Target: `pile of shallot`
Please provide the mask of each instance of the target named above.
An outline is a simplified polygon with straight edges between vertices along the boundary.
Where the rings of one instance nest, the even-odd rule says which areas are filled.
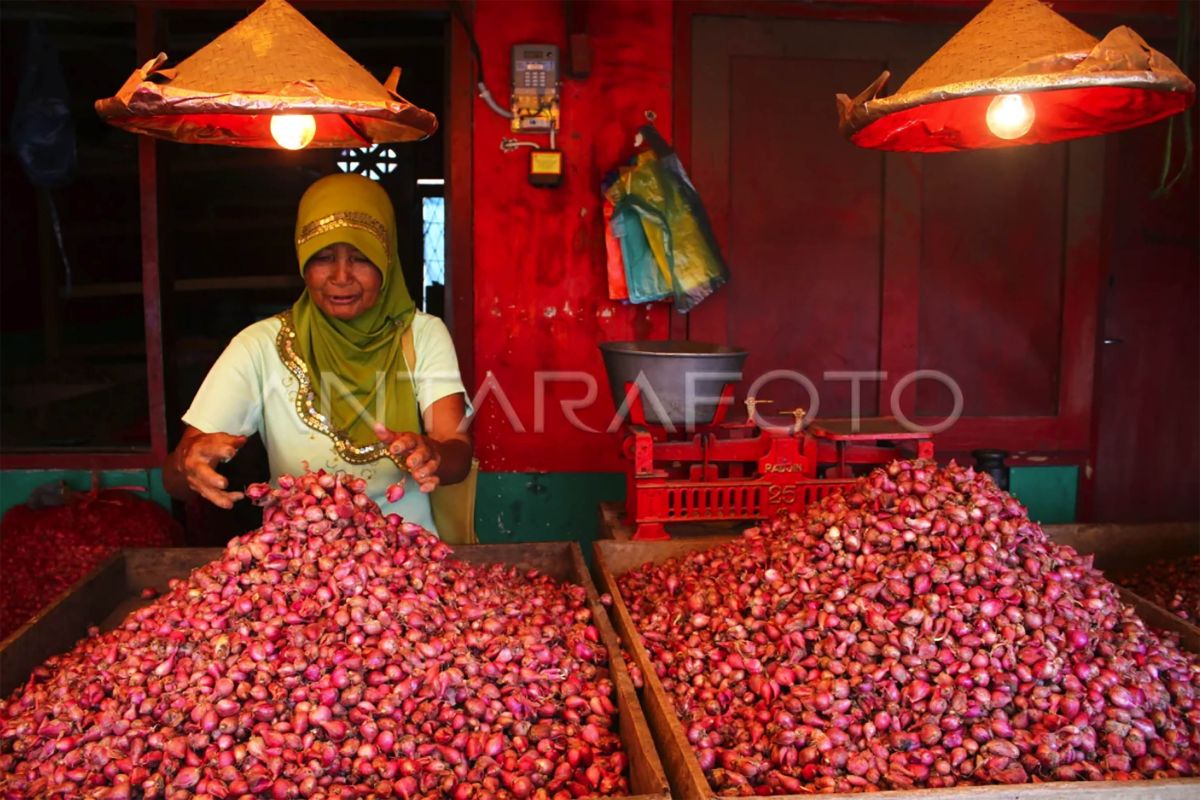
[[[1181,618],[1195,623],[1200,622],[1200,554],[1185,558],[1160,560],[1133,574],[1120,576],[1114,580],[1143,597],[1167,609]]]
[[[1054,545],[1012,497],[972,470],[917,461],[892,463],[799,515],[782,516],[732,543],[627,573],[619,584],[659,677],[710,782],[722,794],[741,795],[873,790],[1039,781],[1118,780],[1200,775],[1200,658],[1155,635],[1120,601],[1116,588],[1071,548]]]
[[[470,565],[456,560],[434,535],[393,515],[383,518],[358,478],[318,473],[250,487],[247,494],[265,507],[263,528],[232,540],[221,558],[196,570],[108,634],[95,632],[69,653],[52,658],[0,708],[0,797],[255,797],[556,798],[627,793],[626,758],[615,730],[614,687],[584,589],[511,567]]]

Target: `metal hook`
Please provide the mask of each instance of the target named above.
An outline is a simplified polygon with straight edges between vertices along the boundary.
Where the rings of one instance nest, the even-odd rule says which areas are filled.
[[[644,118],[651,124],[653,124],[657,118],[656,112],[648,109],[644,111]],[[634,148],[641,147],[645,139],[640,131],[635,134],[634,143]]]

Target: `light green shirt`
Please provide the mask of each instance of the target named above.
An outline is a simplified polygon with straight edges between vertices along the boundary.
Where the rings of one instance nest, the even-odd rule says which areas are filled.
[[[415,482],[386,458],[367,464],[350,464],[338,456],[329,437],[305,425],[296,410],[298,383],[278,355],[275,342],[282,325],[279,319],[274,317],[252,324],[236,335],[211,369],[181,420],[205,433],[221,432],[233,435],[260,434],[267,449],[272,480],[283,474],[301,475],[306,462],[312,470],[343,471],[364,477],[368,482],[368,493],[385,513],[395,513],[436,533],[428,496],[420,492]],[[465,392],[453,343],[445,324],[437,317],[417,311],[412,322],[413,340],[416,362],[413,368],[416,401],[421,412],[443,397]],[[397,503],[386,503],[386,487],[404,478],[406,495]]]

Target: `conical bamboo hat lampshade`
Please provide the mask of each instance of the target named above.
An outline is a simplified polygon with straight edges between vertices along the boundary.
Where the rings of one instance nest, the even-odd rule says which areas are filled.
[[[282,147],[271,129],[290,122],[306,122],[312,139],[302,146],[317,148],[364,147],[376,143],[412,141],[426,138],[438,129],[435,115],[404,100],[395,92],[400,70],[395,67],[385,86],[373,77],[284,0],[268,0],[263,5],[173,69],[159,69],[167,58],[163,53],[133,73],[115,96],[95,102],[98,114],[112,125],[134,132],[180,142],[268,148]]]
[[[839,128],[853,143],[863,147],[897,151],[936,152],[1045,143],[1107,133],[1150,123],[1186,109],[1194,99],[1195,86],[1170,59],[1147,45],[1134,31],[1122,25],[1100,40],[1077,27],[1038,0],[994,0],[907,79],[896,93],[884,98],[876,97],[890,75],[886,71],[855,99],[838,94]]]

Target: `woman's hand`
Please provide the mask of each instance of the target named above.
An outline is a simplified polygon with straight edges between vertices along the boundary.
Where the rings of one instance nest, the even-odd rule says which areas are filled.
[[[431,438],[411,432],[393,432],[381,424],[375,424],[374,431],[381,441],[388,445],[388,449],[395,459],[404,464],[422,492],[427,493],[431,492],[440,484],[440,478],[437,474],[442,460],[438,443]]]
[[[170,454],[164,467],[163,482],[169,493],[179,499],[186,499],[196,493],[221,508],[230,509],[233,504],[244,497],[244,493],[228,491],[228,480],[214,470],[218,464],[231,460],[248,439],[244,436],[236,436],[225,433],[204,433],[189,425],[174,452]]]

